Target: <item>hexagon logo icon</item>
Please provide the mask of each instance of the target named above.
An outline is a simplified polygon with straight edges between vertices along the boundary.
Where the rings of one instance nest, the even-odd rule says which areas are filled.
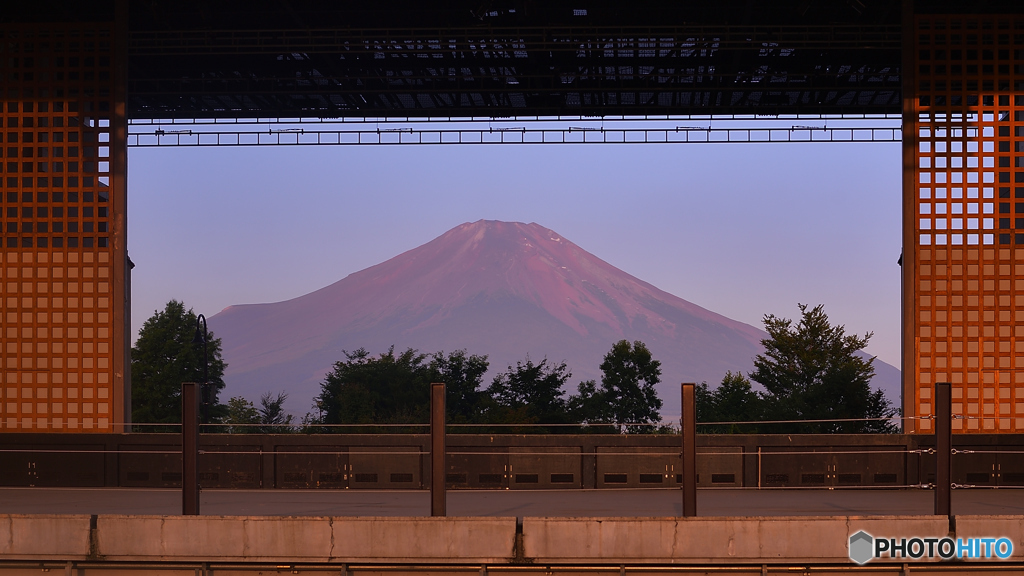
[[[863,531],[859,531],[849,537],[849,558],[857,564],[862,565],[873,559],[873,537],[869,534]]]

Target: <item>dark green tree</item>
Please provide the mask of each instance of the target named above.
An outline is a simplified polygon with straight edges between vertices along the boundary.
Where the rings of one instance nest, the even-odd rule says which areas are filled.
[[[363,347],[353,352],[344,351],[345,360],[337,362],[321,383],[321,392],[316,399],[316,408],[323,416],[317,418],[319,424],[351,424],[418,423],[427,422],[429,417],[429,387],[432,371],[426,362],[427,356],[411,348],[396,356],[393,345],[387,352],[372,357]]]
[[[612,426],[601,426],[601,424],[610,423],[615,421],[609,401],[607,397],[594,380],[585,380],[578,385],[576,394],[570,396],[567,401],[567,407],[571,420],[587,425],[582,431],[590,433],[614,433],[618,430]]]
[[[470,355],[464,350],[457,350],[446,355],[442,351],[431,355],[429,366],[431,373],[431,382],[443,382],[446,386],[446,411],[448,421],[454,423],[480,423],[486,408],[487,396],[481,389],[483,378],[489,367],[487,356]]]
[[[486,392],[493,403],[485,417],[489,423],[557,424],[572,423],[562,388],[572,375],[565,362],[555,365],[549,364],[546,358],[536,364],[528,357],[523,361],[517,361],[516,367],[509,366],[506,371],[496,375]],[[567,431],[564,427],[560,429],[529,428],[533,432],[549,433],[553,431],[562,432]]]
[[[131,354],[132,386],[132,420],[138,423],[181,423],[181,383],[186,382],[203,382],[203,346],[193,342],[196,330],[196,316],[191,309],[186,310],[182,302],[170,300],[163,311],[156,311],[143,325]],[[218,396],[224,387],[223,376],[226,365],[221,357],[221,341],[209,332],[207,344],[209,386],[207,399],[210,422],[217,422],[227,415],[227,407],[219,403]]]
[[[264,433],[274,433],[278,434],[293,432],[291,425],[293,421],[293,416],[284,412],[283,405],[287,398],[287,393],[281,392],[275,395],[268,391],[261,396],[260,406],[257,410],[259,414],[259,423],[265,425],[260,429]]]
[[[843,421],[853,419],[890,418],[898,413],[879,390],[871,391],[870,381],[874,373],[873,358],[865,359],[858,354],[867,344],[873,334],[867,333],[862,337],[846,334],[844,325],[831,326],[821,304],[809,310],[807,305],[799,304],[801,318],[795,325],[792,320],[769,315],[764,316],[764,326],[770,337],[762,341],[766,351],[754,358],[755,369],[749,377],[765,387],[765,415],[767,420],[830,420],[830,422],[810,422],[775,426],[771,431],[781,433],[834,433],[895,432],[898,428],[891,420]]]
[[[227,414],[223,421],[228,433],[236,434],[243,433],[259,433],[274,434],[289,433],[293,431],[291,427],[293,416],[284,412],[283,405],[288,395],[282,391],[276,395],[268,391],[260,397],[260,407],[258,408],[251,402],[242,397],[233,397],[229,400]]]
[[[610,409],[610,414],[615,422],[633,424],[625,428],[630,433],[654,432],[655,428],[643,424],[657,424],[660,420],[660,410],[663,402],[657,395],[655,387],[660,381],[661,372],[660,361],[653,359],[652,354],[643,342],[637,340],[631,344],[626,340],[620,340],[613,345],[610,351],[606,354],[600,367],[602,371],[601,392]]]
[[[223,421],[226,426],[227,433],[232,434],[242,434],[255,433],[259,432],[257,424],[260,424],[260,413],[251,402],[240,396],[236,396],[229,399],[227,406],[227,414]]]
[[[770,432],[771,430],[762,425],[746,423],[762,420],[764,416],[764,400],[752,388],[750,381],[739,372],[728,372],[721,383],[715,390],[710,390],[706,382],[698,385],[695,390],[697,422],[721,423],[726,422],[738,422],[734,424],[715,424],[699,425],[698,431],[702,433],[720,434],[725,433],[751,433]]]
[[[600,427],[591,431],[599,432],[622,431],[624,424],[629,424],[624,429],[631,433],[651,433],[659,431],[655,426],[644,424],[655,424],[659,422],[662,403],[654,388],[660,381],[660,362],[654,359],[645,344],[640,341],[630,342],[625,339],[615,343],[605,356],[600,367],[603,373],[600,387],[593,380],[580,383],[577,394],[570,397],[568,403],[570,412],[575,420],[590,425],[605,423],[616,423],[620,425],[615,429]]]

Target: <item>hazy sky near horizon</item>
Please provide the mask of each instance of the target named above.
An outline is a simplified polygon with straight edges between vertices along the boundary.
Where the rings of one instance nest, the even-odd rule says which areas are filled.
[[[144,321],[173,298],[210,317],[229,305],[287,300],[312,291],[427,242],[461,223],[483,219],[540,223],[615,266],[670,293],[725,316],[760,327],[763,314],[797,317],[797,303],[822,304],[832,320],[854,333],[875,332],[866,351],[899,368],[900,334],[900,143],[821,143],[817,144],[765,144],[326,146],[235,148],[134,148],[129,151],[128,251],[136,266],[132,278],[132,328],[135,336]]]

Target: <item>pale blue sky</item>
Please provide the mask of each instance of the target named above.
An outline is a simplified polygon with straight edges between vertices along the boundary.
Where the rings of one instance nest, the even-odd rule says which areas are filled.
[[[834,322],[845,324],[849,332],[875,332],[867,351],[899,368],[900,148],[898,143],[786,144],[541,145],[206,148],[134,148],[129,153],[129,253],[134,262],[132,321],[134,334],[146,318],[173,297],[209,317],[231,304],[280,301],[300,296],[422,244],[463,222],[485,219],[536,222],[554,230],[596,256],[664,290],[723,315],[758,326],[765,312],[790,317],[798,315],[796,303],[822,304]]]

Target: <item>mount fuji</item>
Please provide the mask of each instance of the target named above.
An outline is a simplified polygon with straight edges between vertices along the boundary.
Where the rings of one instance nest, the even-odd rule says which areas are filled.
[[[666,416],[679,415],[679,382],[719,383],[727,370],[749,372],[766,332],[695,305],[615,268],[543,225],[483,220],[455,227],[434,240],[308,294],[283,302],[231,306],[210,318],[210,328],[222,341],[227,370],[224,398],[240,395],[253,400],[268,391],[287,391],[289,410],[301,414],[309,410],[322,378],[344,354],[362,347],[374,355],[394,345],[397,352],[410,347],[427,353],[460,349],[490,357],[490,376],[525,358],[565,361],[573,374],[569,394],[580,380],[600,378],[599,364],[614,342],[622,339],[643,341],[662,364],[662,384],[658,387]],[[874,387],[880,387],[891,400],[899,400],[899,370],[876,359]]]

